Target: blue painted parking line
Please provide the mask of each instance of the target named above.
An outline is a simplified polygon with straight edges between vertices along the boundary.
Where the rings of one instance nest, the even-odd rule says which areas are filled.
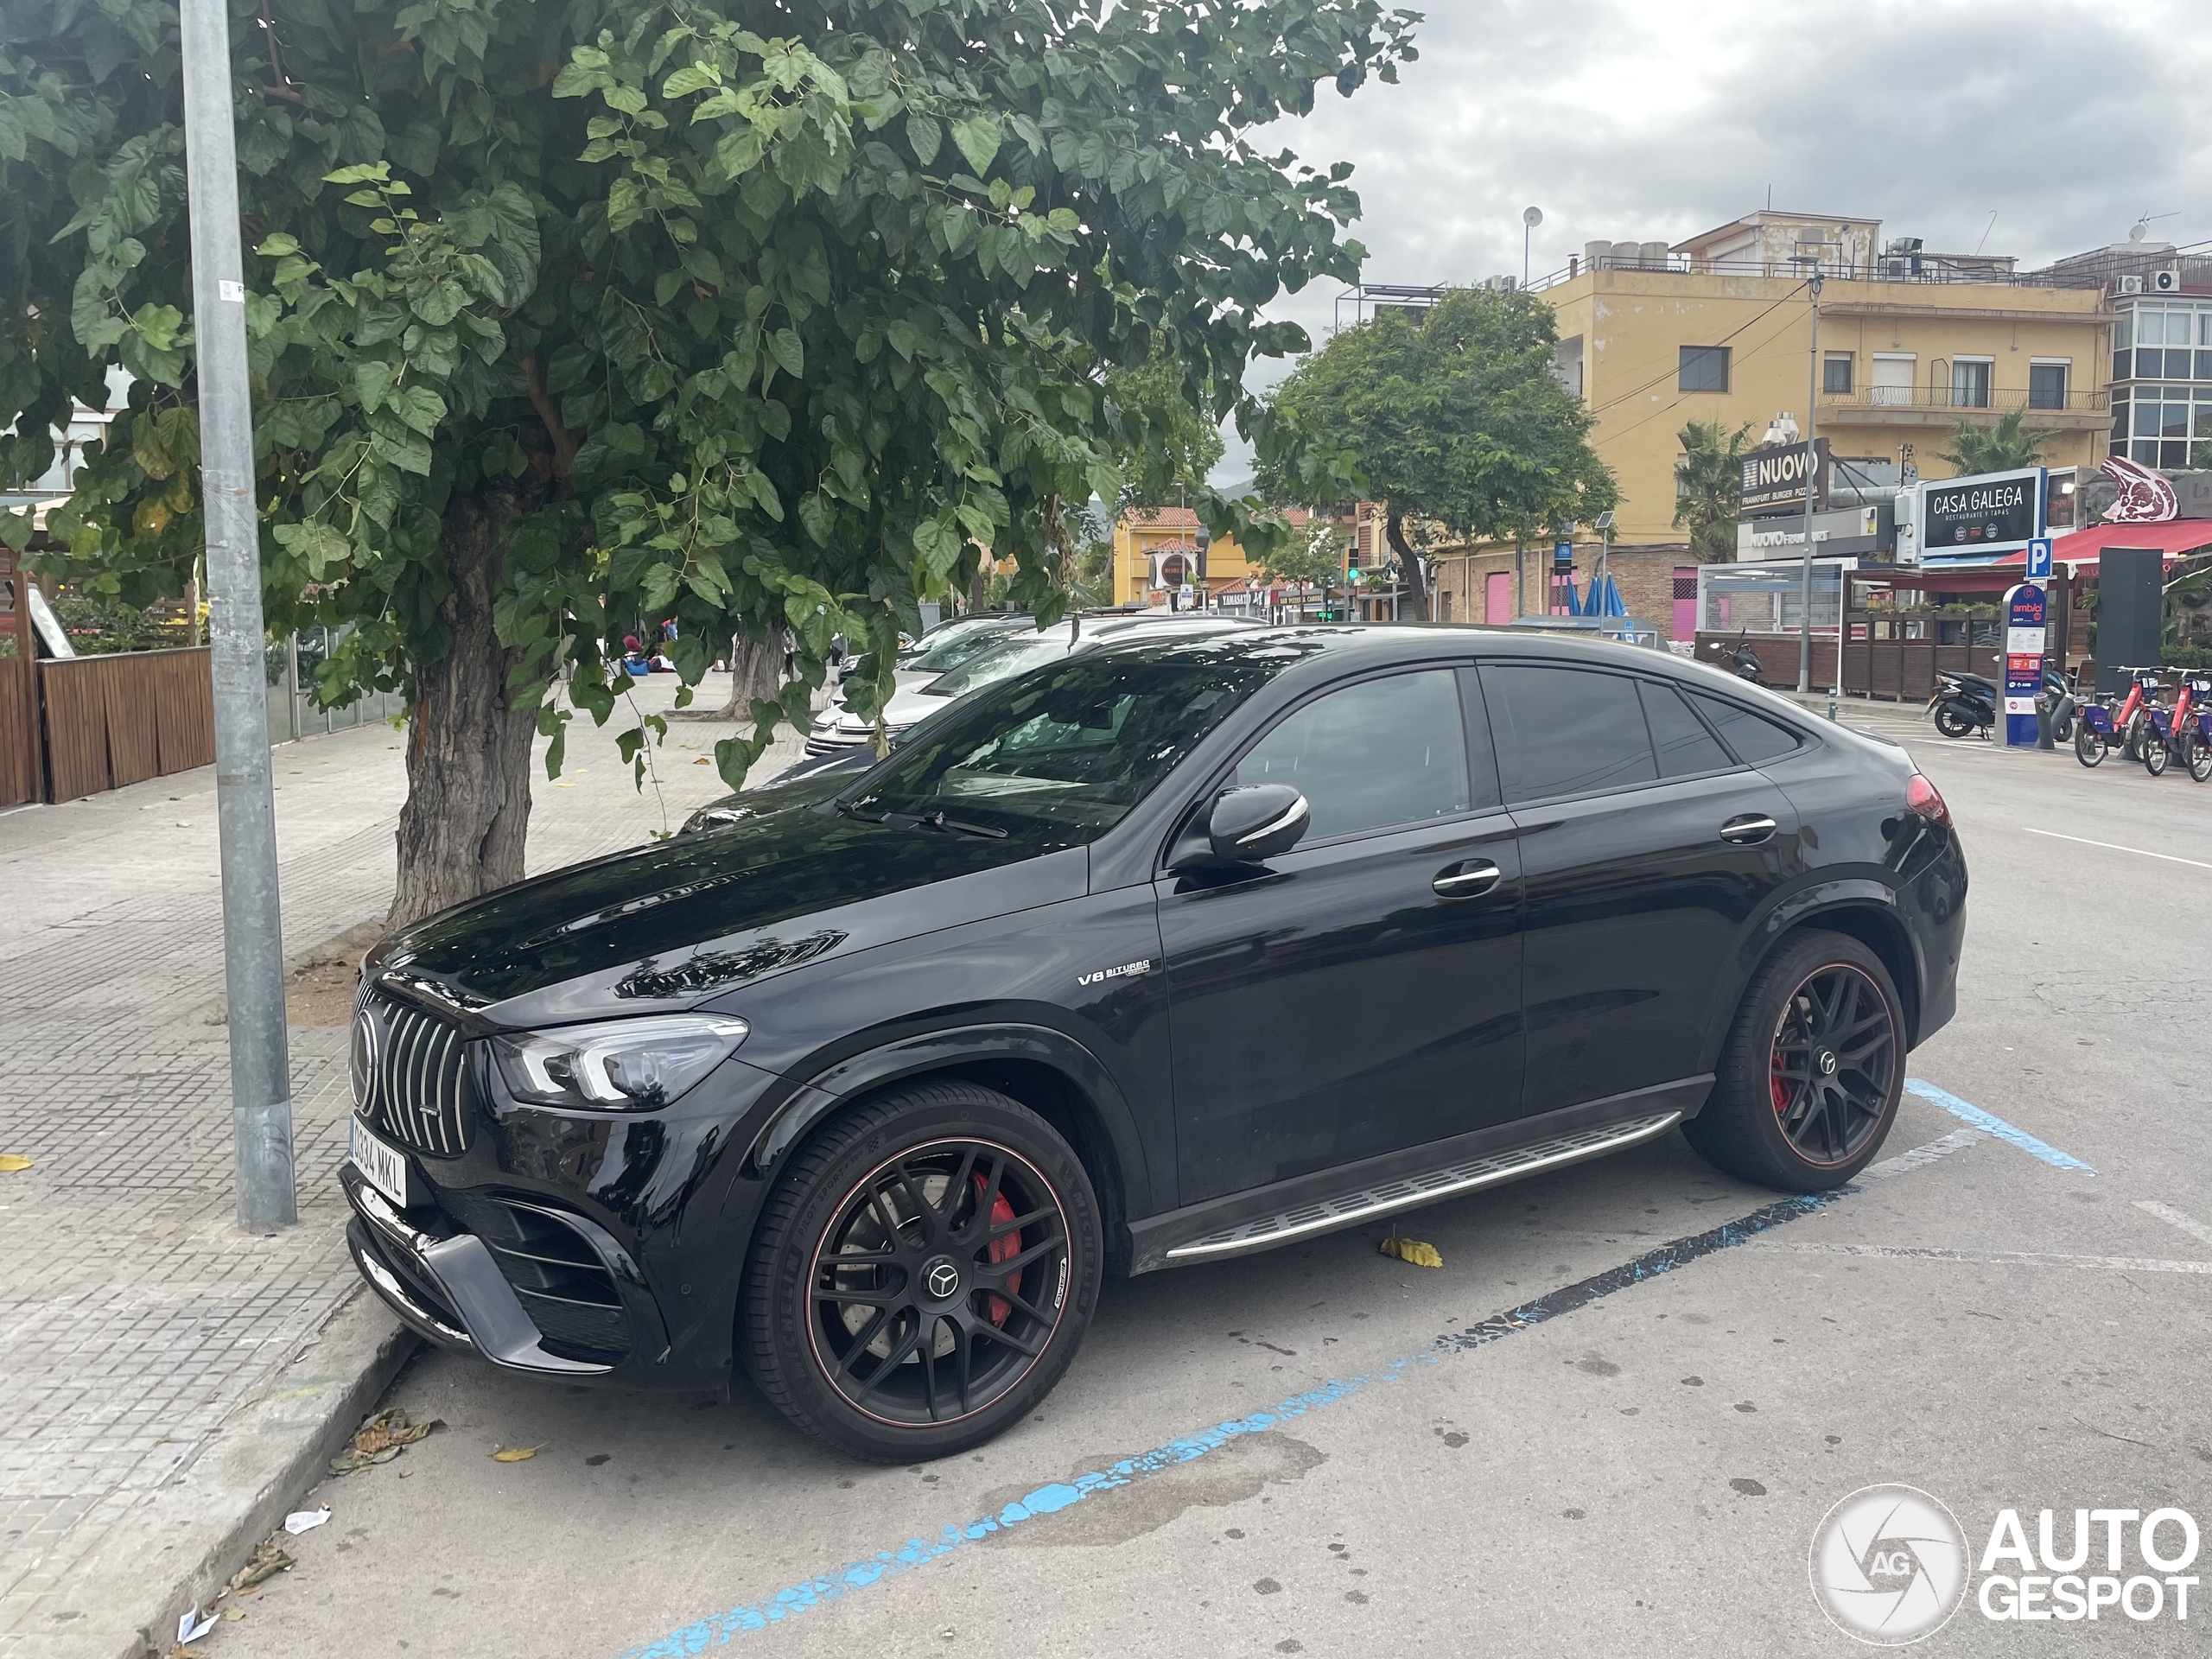
[[[2094,1175],[2096,1172],[2086,1163],[2052,1147],[2026,1131],[1958,1097],[1927,1081],[1908,1077],[1904,1086],[1909,1091],[1939,1106],[1994,1137],[2009,1142],[2054,1167]]]
[[[1800,1218],[1860,1189],[1848,1187],[1780,1200],[1700,1234],[1669,1242],[1626,1262],[1452,1332],[1440,1334],[1427,1347],[1363,1374],[1291,1396],[1272,1408],[1203,1429],[1067,1481],[1043,1485],[993,1515],[945,1526],[933,1537],[921,1538],[785,1587],[763,1600],[715,1613],[626,1652],[622,1659],[677,1659],[722,1645],[872,1587],[990,1535],[1199,1458],[1238,1439],[1313,1414],[1402,1379],[1410,1369],[1484,1346]]]

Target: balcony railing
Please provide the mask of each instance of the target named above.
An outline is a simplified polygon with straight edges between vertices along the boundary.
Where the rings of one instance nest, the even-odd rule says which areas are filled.
[[[1978,389],[1942,385],[1866,386],[1848,393],[1822,393],[1823,410],[1920,409],[2004,414],[2016,410],[2096,413],[2109,411],[2109,395],[2103,391],[2069,391],[2062,395],[2021,389]]]
[[[2017,287],[2101,289],[2105,283],[2087,276],[2058,278],[2046,271],[2023,273],[1997,265],[1955,262],[1937,256],[1883,255],[1870,262],[1853,264],[1823,257],[1819,267],[1824,279],[1833,282],[1925,284],[1973,284]],[[1807,270],[1793,260],[1696,260],[1672,253],[1662,259],[1620,255],[1602,257],[1593,261],[1573,259],[1567,267],[1532,280],[1527,286],[1532,292],[1565,283],[1590,270],[1803,281]]]

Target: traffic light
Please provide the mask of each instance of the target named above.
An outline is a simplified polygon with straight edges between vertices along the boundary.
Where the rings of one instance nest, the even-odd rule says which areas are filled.
[[[1361,573],[1355,564],[1347,570],[1347,581],[1351,583],[1357,583],[1361,579]]]

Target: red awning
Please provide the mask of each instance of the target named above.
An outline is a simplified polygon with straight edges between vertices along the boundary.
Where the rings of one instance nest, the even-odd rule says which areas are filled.
[[[2212,546],[2212,519],[2181,519],[2150,524],[2112,524],[2073,532],[2056,538],[2053,546],[2053,566],[2076,565],[2083,574],[2094,574],[2099,567],[2101,550],[2106,547],[2147,548],[2159,550],[2171,558]],[[2025,554],[2018,551],[1993,562],[1999,567],[2024,568]]]

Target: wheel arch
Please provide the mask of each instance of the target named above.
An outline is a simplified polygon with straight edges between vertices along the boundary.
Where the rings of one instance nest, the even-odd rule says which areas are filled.
[[[1126,1222],[1133,1205],[1152,1208],[1152,1173],[1122,1091],[1104,1065],[1078,1039],[1052,1027],[1024,1024],[966,1027],[898,1040],[841,1059],[822,1075],[793,1090],[772,1119],[759,1129],[745,1157],[747,1168],[770,1179],[804,1145],[834,1121],[900,1085],[957,1077],[1007,1095],[1040,1116],[1069,1142],[1090,1178],[1100,1204],[1109,1272],[1125,1273],[1129,1255]]]
[[[1854,938],[1872,950],[1889,972],[1904,1013],[1909,1048],[1919,1040],[1924,972],[1918,946],[1901,914],[1895,890],[1879,880],[1860,877],[1833,880],[1800,890],[1773,908],[1762,924],[1751,931],[1734,965],[1733,982],[1726,996],[1717,999],[1705,1046],[1703,1065],[1708,1071],[1715,1065],[1749,983],[1760,967],[1790,938],[1808,930],[1834,931]]]

